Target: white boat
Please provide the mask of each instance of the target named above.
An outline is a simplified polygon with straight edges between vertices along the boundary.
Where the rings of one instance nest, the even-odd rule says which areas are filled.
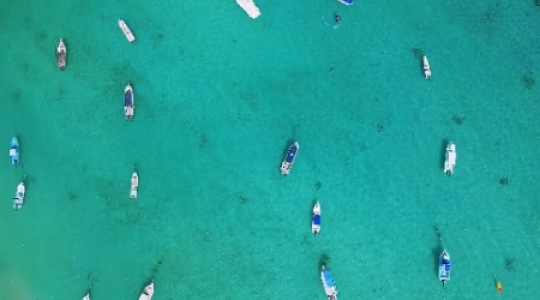
[[[24,182],[20,182],[17,187],[17,189],[15,197],[13,197],[13,208],[16,210],[20,209],[22,206],[24,202],[25,192],[25,187]]]
[[[448,281],[450,281],[451,267],[451,261],[449,253],[444,249],[440,255],[439,258],[439,266],[438,277],[440,281],[441,281],[443,285]]]
[[[125,110],[124,109],[126,120],[132,120],[134,115],[134,94],[133,89],[130,83],[128,83],[125,88],[124,98],[125,102],[125,106],[124,104]]]
[[[118,24],[128,41],[131,43],[135,41],[135,38],[125,21],[121,19],[119,19],[118,22]]]
[[[137,172],[133,172],[131,179],[131,188],[130,197],[133,199],[137,198],[138,192],[138,176]]]
[[[88,293],[81,299],[84,300],[91,300],[90,297],[90,293]]]
[[[457,156],[455,144],[453,142],[449,142],[446,148],[445,158],[444,169],[444,173],[448,175],[452,175],[454,173],[454,169],[456,164],[456,156]]]
[[[423,68],[425,75],[426,79],[430,80],[431,78],[431,70],[429,62],[427,58],[428,57],[424,55],[423,58]]]
[[[291,169],[292,169],[295,159],[299,149],[299,143],[295,141],[294,143],[290,145],[286,155],[283,161],[282,160],[281,170],[281,174],[285,176],[289,174]]]
[[[321,208],[319,202],[317,201],[314,206],[313,208],[312,225],[312,232],[316,234],[319,233],[321,226]]]
[[[145,287],[139,298],[139,300],[151,300],[154,294],[154,284],[153,282],[151,283]]]
[[[253,0],[236,0],[237,4],[253,19],[255,19],[261,15],[261,13],[259,9],[255,4]]]
[[[57,61],[58,67],[61,71],[62,70],[66,67],[67,59],[67,47],[66,47],[64,42],[63,39],[60,39],[60,41],[57,47]]]
[[[329,270],[328,271],[324,265],[323,264],[321,271],[321,279],[323,286],[324,290],[328,300],[337,300],[338,291],[337,291],[333,276],[332,275]]]

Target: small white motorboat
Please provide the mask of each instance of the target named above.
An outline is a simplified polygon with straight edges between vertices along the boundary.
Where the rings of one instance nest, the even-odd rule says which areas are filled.
[[[457,154],[456,151],[456,147],[454,143],[450,141],[447,146],[446,149],[445,158],[444,169],[444,173],[448,175],[452,175],[454,173],[454,169],[456,164],[456,158]]]
[[[58,43],[58,47],[56,49],[56,57],[58,60],[58,67],[60,70],[64,70],[65,66],[66,68],[67,56],[67,48],[65,42],[64,44],[64,39],[60,39],[60,43]]]
[[[128,41],[131,43],[135,41],[135,38],[130,29],[124,20],[120,19],[118,20],[118,24]]]
[[[294,143],[290,145],[286,155],[283,161],[282,160],[281,170],[281,174],[285,176],[289,174],[291,169],[292,169],[295,159],[299,149],[299,144],[296,140]]]
[[[134,171],[131,178],[131,188],[130,197],[133,199],[137,198],[138,192],[138,175],[136,171]]]
[[[438,277],[444,286],[447,281],[450,281],[451,265],[451,261],[449,253],[444,249],[440,255],[439,258],[439,266]]]
[[[337,300],[338,291],[337,291],[333,276],[332,275],[330,271],[326,269],[326,268],[323,264],[321,271],[321,279],[325,293],[328,299],[329,300]]]
[[[13,197],[13,207],[16,211],[17,210],[21,209],[24,202],[25,194],[25,187],[24,182],[20,182],[17,187],[17,189],[15,197]]]
[[[317,201],[314,206],[313,208],[312,225],[312,232],[316,234],[319,233],[321,226],[321,208],[319,202]]]
[[[255,4],[253,0],[236,0],[237,4],[253,19],[255,19],[261,15],[261,13],[259,9]]]
[[[139,298],[139,300],[151,300],[154,294],[154,284],[153,282],[151,283],[145,287]]]
[[[81,299],[84,300],[91,300],[90,297],[90,293],[89,292]]]
[[[124,97],[125,103],[124,108],[125,116],[126,120],[132,120],[134,115],[134,94],[133,89],[130,83],[128,83],[125,88]]]
[[[427,58],[428,57],[424,55],[423,58],[423,68],[426,79],[430,80],[431,78],[431,70],[429,62]]]

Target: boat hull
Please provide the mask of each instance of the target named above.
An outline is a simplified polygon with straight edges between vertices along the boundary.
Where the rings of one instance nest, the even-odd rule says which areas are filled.
[[[445,154],[444,173],[448,175],[452,175],[454,173],[454,169],[456,164],[457,155],[456,148],[455,144],[453,142],[449,142],[447,146]]]
[[[319,202],[318,202],[314,205],[313,209],[312,224],[312,233],[314,233],[316,234],[320,232],[321,226],[321,208]]]
[[[143,291],[139,298],[139,300],[151,300],[154,294],[154,284],[152,281],[152,283],[146,286]]]
[[[236,0],[237,4],[253,19],[254,19],[258,18],[261,14],[260,10],[252,0]]]
[[[438,275],[439,281],[443,282],[443,284],[450,280],[451,268],[451,264],[450,255],[445,250],[440,254],[439,259],[439,266]]]
[[[125,116],[126,120],[132,120],[134,116],[134,108],[135,110],[134,102],[135,102],[133,89],[131,85],[131,84],[128,83],[125,88],[124,95],[124,108]]]
[[[423,56],[423,68],[426,79],[430,80],[431,78],[431,70],[429,62],[427,58],[427,56]]]
[[[13,137],[11,143],[9,154],[11,158],[12,165],[18,165],[19,161],[19,143],[17,138],[15,137]]]
[[[133,34],[128,26],[124,20],[120,19],[118,20],[118,24],[123,33],[128,41],[132,44],[135,40],[135,38]]]
[[[17,210],[21,209],[24,202],[25,194],[25,186],[23,182],[22,182],[17,186],[17,190],[14,198],[13,199],[13,207],[16,211]]]
[[[67,47],[66,47],[64,42],[61,38],[58,46],[57,49],[57,63],[58,67],[60,70],[64,70],[66,66],[67,62]]]
[[[138,175],[135,171],[132,175],[131,181],[131,185],[130,198],[134,199],[137,198],[138,194]]]
[[[299,150],[299,143],[295,141],[289,148],[281,166],[281,174],[287,176],[292,168],[298,152]]]
[[[326,268],[325,266],[322,266],[321,273],[322,274],[320,274],[323,287],[328,300],[337,300],[338,291],[337,291],[333,276],[332,275]]]

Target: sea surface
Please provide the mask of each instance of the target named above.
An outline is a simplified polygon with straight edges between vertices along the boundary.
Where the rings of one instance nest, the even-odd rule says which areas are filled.
[[[263,15],[252,21],[233,0],[187,1],[56,1],[2,0],[0,10],[0,151],[0,242],[0,300],[81,299],[91,285],[92,300],[136,300],[146,284],[154,279],[156,290],[153,300],[177,299],[325,299],[318,270],[323,263],[333,272],[341,300],[379,299],[538,300],[540,293],[540,171],[540,8],[534,0],[378,1],[359,0],[347,7],[334,0],[302,1],[255,0]],[[443,287],[437,278],[437,257],[444,246],[452,256],[452,279]],[[287,147],[295,139],[301,147],[290,175],[283,178],[278,170]],[[444,145],[449,139],[457,144],[457,165],[453,176],[443,175]],[[134,121],[126,121],[123,114],[123,91],[127,82],[134,84],[136,109]],[[321,202],[323,223],[319,236],[310,231],[311,208],[316,198]],[[55,49],[61,37],[68,46],[68,64],[63,72],[56,67]],[[13,134],[20,138],[21,166],[13,167],[7,154]],[[11,199],[24,176],[27,185],[24,208],[14,212]],[[135,166],[140,174],[138,199],[129,199],[130,177]],[[126,21],[138,40],[130,45],[116,24],[119,17]],[[422,71],[422,54],[429,56],[433,77],[429,82]],[[496,281],[503,283],[503,294],[496,292]],[[336,11],[343,19],[337,24],[333,21]]]

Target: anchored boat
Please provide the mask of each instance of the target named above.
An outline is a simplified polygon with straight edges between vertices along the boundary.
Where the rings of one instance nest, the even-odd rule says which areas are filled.
[[[131,178],[131,188],[130,197],[133,199],[137,198],[138,192],[138,175],[136,171],[134,171]]]
[[[15,197],[13,197],[13,207],[16,211],[17,210],[21,209],[24,202],[25,194],[25,187],[24,182],[20,182],[17,187],[17,191],[16,192]]]
[[[338,291],[337,291],[333,276],[332,275],[330,271],[326,269],[326,268],[323,264],[321,271],[321,279],[325,293],[328,299],[329,300],[337,300]]]
[[[151,300],[154,294],[154,284],[153,282],[151,283],[145,287],[139,298],[139,300]]]
[[[65,42],[64,44],[64,39],[60,39],[60,42],[58,43],[58,47],[56,47],[56,58],[58,61],[58,67],[60,70],[64,70],[65,66],[66,68],[67,58],[67,48]]]
[[[118,24],[125,36],[130,43],[133,43],[135,40],[135,38],[130,29],[124,20],[120,19],[118,20]]]
[[[63,40],[64,39],[60,39],[59,43],[57,47],[57,64],[59,69],[63,71],[66,66],[67,60],[67,48]]]
[[[450,141],[447,146],[446,149],[445,158],[444,169],[444,173],[448,175],[452,175],[454,173],[454,169],[456,164],[456,159],[457,155],[456,151],[456,147],[454,143]]]
[[[11,145],[10,147],[9,154],[11,158],[12,165],[18,165],[19,161],[19,145],[17,137],[13,137],[11,141]]]
[[[253,19],[255,19],[261,15],[261,13],[259,9],[252,0],[236,0],[237,4]]]
[[[299,149],[299,143],[295,141],[293,144],[291,144],[283,161],[281,167],[281,174],[286,176],[287,175],[288,175],[293,166],[295,159]]]
[[[130,83],[128,83],[125,88],[124,101],[125,99],[125,114],[126,120],[132,120],[134,115],[134,94],[133,89]]]
[[[321,208],[319,202],[317,201],[314,206],[313,208],[312,225],[312,232],[316,234],[319,233],[321,226]]]
[[[439,281],[441,281],[443,285],[448,281],[450,281],[451,266],[451,262],[449,253],[444,249],[440,255],[439,258],[439,268],[438,275]]]
[[[427,58],[428,57],[424,55],[423,58],[423,68],[425,75],[426,79],[430,80],[431,78],[431,71],[429,62]]]
[[[90,297],[90,293],[88,293],[81,299],[84,300],[91,300]]]

